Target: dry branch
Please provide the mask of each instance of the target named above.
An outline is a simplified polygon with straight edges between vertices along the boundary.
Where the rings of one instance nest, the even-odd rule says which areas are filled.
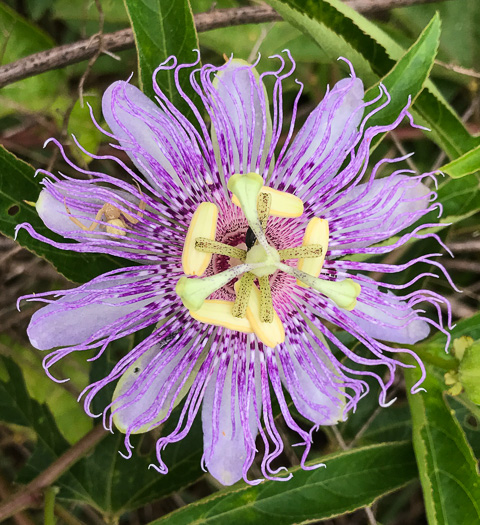
[[[25,487],[0,504],[0,522],[30,507],[37,506],[43,502],[43,491],[53,483],[76,462],[80,459],[92,448],[108,434],[102,425],[97,425],[88,433],[76,443]]]
[[[112,33],[94,36],[88,39],[60,46],[28,56],[0,67],[0,88],[12,83],[50,70],[62,68],[91,58],[98,52],[100,45],[104,52],[116,52],[135,47],[132,29],[128,28]],[[281,16],[268,6],[250,6],[241,8],[221,9],[194,15],[195,24],[198,32],[204,32],[213,29],[246,24],[268,22],[281,20]],[[444,0],[345,0],[345,4],[355,9],[359,12],[368,14],[387,10],[392,8]]]

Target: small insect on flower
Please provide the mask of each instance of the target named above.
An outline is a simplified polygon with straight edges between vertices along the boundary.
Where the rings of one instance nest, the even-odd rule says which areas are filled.
[[[87,228],[80,220],[73,216],[64,199],[65,208],[71,221],[85,231],[93,231],[98,227],[103,216],[106,219],[105,231],[111,235],[125,235],[127,226],[125,222],[125,218],[130,224],[137,224],[140,219],[142,218],[146,205],[145,201],[140,201],[138,217],[120,209],[112,203],[104,203],[96,215],[92,223]],[[140,187],[139,190],[141,194]]]
[[[110,254],[125,258],[131,265],[99,276],[77,288],[26,297],[48,303],[34,314],[27,331],[33,346],[48,351],[43,367],[52,378],[52,366],[68,354],[96,349],[95,360],[115,340],[150,327],[151,334],[117,362],[109,373],[83,391],[85,409],[92,417],[92,400],[105,386],[115,383],[113,398],[103,412],[104,427],[125,432],[126,457],[131,454],[131,436],[159,426],[169,418],[177,418],[173,430],[157,441],[157,471],[168,472],[161,453],[168,444],[183,440],[201,407],[204,442],[203,466],[219,481],[227,486],[241,479],[253,484],[262,480],[248,478],[261,439],[263,455],[258,464],[265,479],[286,480],[292,476],[273,465],[285,446],[274,420],[280,414],[304,447],[300,463],[304,469],[318,468],[319,462],[306,462],[316,428],[345,420],[375,383],[381,406],[390,405],[387,394],[399,367],[407,366],[398,356],[409,353],[422,369],[422,377],[412,390],[417,392],[425,374],[421,361],[409,347],[428,336],[431,326],[447,334],[451,314],[444,298],[432,291],[412,286],[436,267],[453,283],[434,253],[422,255],[400,265],[378,262],[378,257],[417,239],[433,238],[444,246],[425,216],[440,207],[425,180],[434,178],[430,172],[419,175],[395,165],[406,158],[382,160],[369,167],[369,148],[375,137],[394,129],[405,119],[414,125],[407,104],[394,121],[369,127],[371,115],[381,116],[391,97],[381,84],[376,98],[365,103],[363,85],[345,59],[351,75],[332,86],[295,135],[295,122],[302,88],[301,83],[292,110],[292,120],[284,126],[282,85],[296,67],[287,51],[276,70],[258,75],[254,65],[232,58],[221,66],[178,65],[173,57],[158,67],[153,78],[156,103],[128,82],[114,82],[103,95],[103,113],[112,133],[105,131],[132,160],[134,169],[112,155],[92,158],[114,160],[135,184],[105,174],[75,167],[55,140],[66,162],[90,178],[79,180],[47,173],[36,208],[45,225],[71,242],[58,243],[39,234],[28,224],[19,225],[35,238],[65,250]],[[156,76],[174,68],[177,88],[196,119],[195,126],[171,103],[156,83]],[[182,90],[177,73],[191,66],[190,82],[203,107],[199,110]],[[400,273],[414,266],[414,278],[404,284],[374,281],[369,275]],[[357,343],[355,353],[344,341],[346,331]],[[291,414],[292,408],[312,425],[308,429]],[[264,81],[268,76],[273,86],[270,103]],[[445,302],[449,318],[445,324],[440,307]],[[426,306],[439,315],[424,315]]]

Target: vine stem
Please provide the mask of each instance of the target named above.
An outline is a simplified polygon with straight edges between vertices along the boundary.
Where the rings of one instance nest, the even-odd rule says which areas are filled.
[[[0,88],[12,83],[50,70],[57,69],[89,59],[96,55],[99,51],[110,53],[127,49],[134,47],[134,37],[131,27],[112,33],[97,35],[87,39],[56,47],[37,53],[28,56],[0,67]],[[279,21],[283,18],[271,7],[264,5],[224,9],[220,9],[194,15],[194,21],[198,32],[203,32],[214,29],[245,24]],[[446,0],[344,0],[346,5],[362,13],[373,13],[415,4],[422,4]]]
[[[54,486],[50,486],[45,490],[44,511],[44,525],[55,525],[55,517],[54,513],[55,503],[55,498],[60,488]]]
[[[93,447],[105,437],[108,433],[101,425],[97,425],[40,474],[31,482],[0,505],[0,522],[1,522],[23,510],[28,508],[37,506],[42,504],[45,490],[53,483],[75,463],[80,459]]]

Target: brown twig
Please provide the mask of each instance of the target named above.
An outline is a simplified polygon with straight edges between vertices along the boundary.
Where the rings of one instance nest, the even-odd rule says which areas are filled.
[[[385,11],[395,8],[405,7],[413,5],[432,3],[437,3],[444,0],[344,0],[345,3],[359,12],[366,14]]]
[[[134,47],[134,39],[131,27],[112,33],[100,35],[70,44],[59,46],[24,58],[0,68],[0,87],[25,78],[50,70],[60,68],[89,59],[95,55],[101,42],[105,51],[113,52],[120,51]],[[253,23],[269,22],[282,19],[272,8],[265,6],[246,7],[218,10],[206,13],[195,14],[195,24],[198,32],[206,31],[217,28]]]
[[[443,62],[439,60],[435,60],[435,64],[459,74],[467,76],[474,78],[480,79],[480,73],[472,69],[462,67],[455,64],[447,63]]]
[[[480,262],[460,259],[446,259],[443,263],[446,268],[459,271],[466,272],[480,273]]]
[[[470,240],[455,242],[449,242],[449,248],[455,253],[463,253],[480,252],[480,240],[475,240]]]
[[[50,70],[57,69],[89,59],[97,53],[100,45],[104,53],[120,51],[134,47],[134,37],[131,29],[127,28],[113,33],[99,35],[70,44],[63,45],[28,56],[0,67],[0,88],[12,83]],[[279,21],[283,18],[269,6],[248,6],[239,8],[221,9],[194,15],[195,24],[198,32],[203,32],[219,28],[246,24]],[[346,0],[345,4],[353,8],[359,12],[368,14],[388,10],[394,7],[399,7],[417,4],[429,3],[438,0]]]
[[[108,434],[101,425],[97,425],[88,433],[47,468],[25,487],[12,496],[6,501],[0,505],[0,522],[18,513],[25,509],[36,506],[43,500],[43,491],[54,482],[75,463],[81,458],[93,447]]]
[[[16,525],[35,525],[35,522],[24,512],[18,512],[13,516],[13,520]],[[10,492],[8,484],[4,478],[0,476],[0,499],[4,500],[10,497]]]
[[[461,301],[453,296],[445,296],[445,298],[449,303],[455,317],[460,319],[472,317],[476,313],[476,309],[469,306],[465,304]],[[448,308],[446,303],[440,303],[440,307],[443,311],[448,312]]]

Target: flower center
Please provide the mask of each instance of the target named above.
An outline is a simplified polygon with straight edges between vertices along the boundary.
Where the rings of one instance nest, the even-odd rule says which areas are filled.
[[[275,248],[271,247],[272,252],[267,253],[264,247],[260,245],[255,245],[247,252],[246,259],[246,264],[257,264],[259,263],[264,265],[251,271],[257,277],[263,277],[272,274],[277,270],[280,259],[278,252]]]
[[[192,317],[200,321],[248,333],[254,332],[263,343],[272,348],[284,341],[285,333],[282,322],[274,310],[269,276],[279,270],[295,277],[298,285],[313,288],[333,300],[338,306],[350,310],[355,307],[357,297],[360,292],[360,286],[350,279],[337,282],[318,278],[323,266],[329,238],[328,221],[315,218],[308,223],[301,246],[278,250],[269,244],[265,233],[268,217],[272,215],[280,217],[300,217],[303,212],[303,203],[294,195],[265,187],[261,176],[255,173],[232,175],[228,182],[228,188],[233,194],[233,203],[240,206],[247,221],[254,244],[248,251],[215,240],[218,209],[215,204],[207,202],[200,204],[193,216],[186,236],[182,258],[182,266],[186,275],[179,279],[175,290]],[[210,263],[212,254],[223,255],[240,263],[216,274],[201,278],[191,278],[186,276],[202,276]],[[236,277],[234,301],[207,300],[210,295],[225,286]],[[299,259],[295,269],[281,261]]]

